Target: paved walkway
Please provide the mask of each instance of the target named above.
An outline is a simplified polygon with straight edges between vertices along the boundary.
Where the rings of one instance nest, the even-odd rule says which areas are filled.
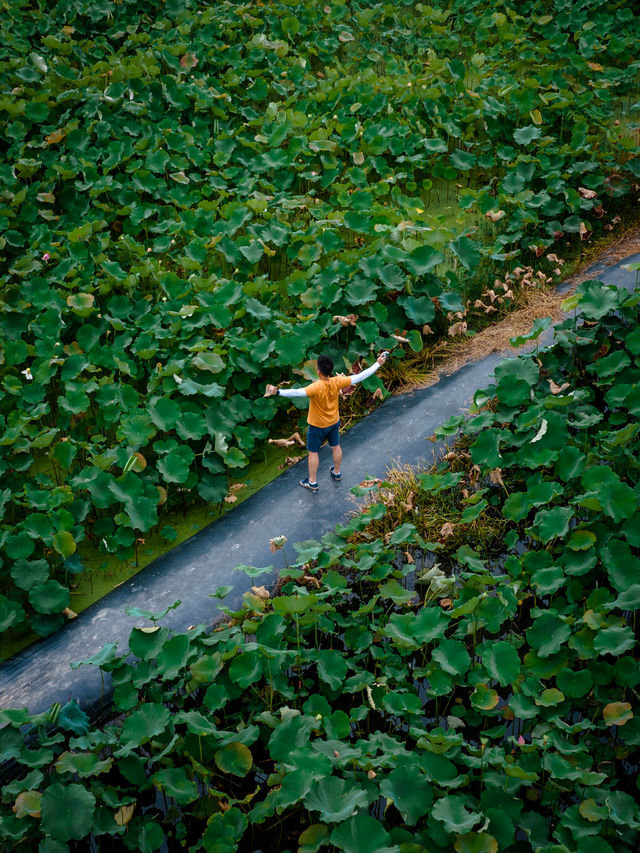
[[[304,462],[288,470],[238,507],[156,561],[81,614],[56,634],[40,641],[0,665],[0,708],[28,707],[34,713],[74,697],[90,714],[99,711],[101,684],[98,668],[86,666],[71,671],[69,663],[90,657],[106,643],[116,641],[120,650],[125,651],[131,628],[144,622],[128,617],[124,608],[137,606],[157,613],[180,599],[182,604],[163,619],[161,623],[180,631],[199,623],[211,624],[215,617],[216,600],[208,597],[221,584],[235,587],[223,603],[232,608],[239,608],[243,593],[252,583],[244,574],[232,571],[237,564],[283,567],[283,555],[270,553],[269,539],[283,533],[290,542],[317,539],[335,527],[354,507],[350,493],[351,488],[369,476],[382,477],[392,460],[414,464],[433,461],[434,446],[426,439],[451,416],[466,411],[475,391],[489,383],[493,369],[503,356],[496,354],[470,365],[426,389],[387,399],[378,409],[343,435],[344,464],[342,481],[336,484],[329,478],[330,455],[327,447],[320,452],[319,493],[304,491],[296,484],[305,471]],[[637,273],[623,270],[623,265],[640,260],[640,253],[609,267],[598,263],[586,271],[585,276],[631,289],[635,286]],[[286,545],[290,558],[296,558],[291,545]],[[270,581],[265,575],[257,583]]]

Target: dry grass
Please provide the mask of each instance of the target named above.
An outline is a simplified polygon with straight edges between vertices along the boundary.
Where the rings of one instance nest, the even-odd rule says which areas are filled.
[[[565,280],[571,287],[560,295],[552,289],[533,288],[520,290],[516,297],[521,306],[510,312],[507,316],[471,337],[459,336],[452,339],[442,339],[435,346],[425,348],[417,357],[405,359],[402,363],[402,378],[400,384],[392,390],[395,395],[437,384],[441,377],[453,374],[467,364],[475,362],[493,353],[512,350],[509,339],[528,333],[537,318],[551,317],[554,324],[562,319],[562,303],[585,278],[585,269],[593,263],[593,259]],[[640,251],[640,229],[634,227],[599,255],[597,259],[608,265],[612,265],[635,253]]]

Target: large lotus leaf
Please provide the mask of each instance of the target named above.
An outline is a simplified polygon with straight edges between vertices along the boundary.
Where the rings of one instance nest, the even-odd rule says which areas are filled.
[[[402,306],[409,320],[417,325],[420,325],[431,322],[435,316],[435,307],[432,301],[425,296],[403,296],[397,299],[397,304]]]
[[[159,458],[157,462],[157,466],[163,477],[166,482],[181,483],[185,482],[189,474],[190,466],[193,462],[195,458],[193,450],[187,445],[180,445],[172,449],[165,455]]]
[[[567,507],[555,507],[548,510],[540,510],[536,515],[531,529],[543,542],[547,542],[555,538],[563,536],[567,534],[571,520],[574,514],[573,508]]]
[[[452,241],[448,244],[454,253],[466,269],[474,269],[479,263],[481,256],[480,250],[477,243],[468,237],[464,236],[460,236],[456,240]]]
[[[591,673],[588,669],[578,670],[572,670],[568,668],[563,668],[556,674],[556,683],[559,689],[567,696],[571,698],[579,698],[588,694],[593,685],[593,679]]]
[[[207,828],[202,838],[202,848],[210,853],[235,853],[238,849],[238,842],[241,841],[248,824],[247,818],[242,810],[232,807],[225,811],[214,813],[207,822]]]
[[[471,832],[459,836],[456,840],[454,847],[456,853],[498,853],[498,840],[493,836],[484,832]],[[513,823],[510,821],[510,827],[509,836],[513,835]]]
[[[161,734],[170,723],[171,715],[169,709],[158,703],[147,702],[125,719],[120,732],[120,741],[123,747],[123,755],[127,755],[129,751],[146,743],[152,738]]]
[[[474,463],[485,468],[493,469],[499,467],[502,463],[502,458],[499,447],[501,439],[507,435],[504,431],[496,429],[488,429],[481,432],[476,440],[470,447],[471,456]]]
[[[357,274],[348,284],[345,290],[345,296],[349,304],[354,306],[366,304],[375,300],[377,292],[377,287],[375,282]]]
[[[626,541],[615,538],[611,538],[602,550],[602,560],[610,580],[617,592],[621,593],[628,589],[640,576],[640,559],[634,556]]]
[[[87,317],[94,309],[95,298],[93,294],[84,292],[72,293],[67,298],[67,304],[72,310],[75,313],[81,317]]]
[[[319,780],[306,795],[304,799],[305,806],[310,810],[319,812],[322,820],[329,822],[338,822],[350,817],[360,808],[366,807],[369,802],[369,798],[365,790],[353,782],[347,782],[343,779],[333,776]]]
[[[443,823],[445,827],[449,832],[464,833],[472,829],[474,825],[480,821],[483,817],[478,813],[468,811],[467,800],[461,796],[448,795],[437,800],[431,811],[432,816],[437,820]]]
[[[313,659],[317,662],[318,673],[324,683],[328,684],[331,690],[336,690],[341,686],[348,672],[348,664],[344,657],[338,651],[328,650],[321,650],[314,653]]]
[[[30,561],[23,559],[18,559],[13,564],[11,568],[11,575],[16,586],[26,591],[30,590],[32,587],[44,584],[49,577],[49,566],[46,560],[42,559]]]
[[[587,280],[578,287],[575,296],[580,313],[588,319],[597,320],[617,308],[620,297],[616,287],[606,286],[601,282],[596,280]]]
[[[392,714],[398,716],[404,716],[408,714],[419,715],[424,714],[424,702],[414,693],[406,691],[391,691],[385,695],[382,701],[383,707]]]
[[[25,619],[25,613],[23,608],[19,602],[11,600],[4,595],[0,595],[0,633],[2,633],[10,628],[20,625]]]
[[[347,853],[386,853],[398,853],[400,846],[391,843],[391,837],[382,824],[374,818],[368,815],[361,814],[353,817],[343,822],[332,831],[331,838],[331,844]]]
[[[631,359],[624,350],[619,350],[604,357],[600,358],[593,364],[588,366],[587,370],[595,375],[598,380],[610,380],[615,374],[620,372],[631,364]]]
[[[558,482],[542,480],[536,483],[528,480],[526,492],[512,492],[505,501],[502,508],[504,517],[514,521],[520,521],[526,517],[532,507],[536,507],[549,502],[562,493],[562,488]]]
[[[259,654],[254,651],[248,651],[235,657],[232,662],[229,668],[229,678],[234,682],[240,685],[244,690],[261,677],[262,673],[262,660]]]
[[[559,617],[550,613],[543,613],[534,620],[531,627],[526,630],[527,641],[532,648],[537,650],[540,657],[546,658],[560,650],[571,634],[571,627]]]
[[[531,142],[540,138],[542,133],[540,128],[535,125],[528,125],[528,126],[520,128],[514,131],[513,136],[514,140],[519,144],[527,147]]]
[[[167,767],[154,774],[153,778],[153,782],[159,789],[163,791],[177,803],[183,805],[193,802],[200,797],[198,786],[194,780],[189,777],[184,767]]]
[[[490,676],[497,681],[503,686],[514,683],[520,674],[521,664],[520,658],[515,647],[509,643],[500,641],[491,644],[487,650],[482,652],[482,662]]]
[[[70,557],[76,550],[76,543],[72,534],[70,531],[62,530],[54,534],[52,542],[54,549],[65,558]]]
[[[53,580],[48,580],[43,583],[33,586],[29,592],[29,601],[37,612],[45,614],[59,614],[69,605],[70,597],[69,590],[57,581]]]
[[[109,771],[113,763],[113,758],[109,757],[101,761],[97,754],[92,752],[71,752],[67,751],[62,753],[56,761],[55,767],[57,772],[61,774],[68,773],[76,773],[83,778],[94,776]]]
[[[601,654],[609,654],[617,656],[634,647],[635,643],[634,632],[632,626],[612,626],[598,631],[593,644],[595,651]]]
[[[186,633],[180,633],[170,638],[165,641],[157,657],[157,668],[163,679],[169,680],[177,677],[186,666],[190,655],[190,636]]]
[[[469,668],[471,661],[468,653],[464,644],[458,640],[448,639],[443,639],[439,644],[432,654],[433,659],[437,661],[445,672],[450,674],[459,676],[464,674]]]
[[[236,776],[243,777],[247,775],[251,768],[253,763],[252,755],[249,749],[245,744],[237,742],[231,742],[215,752],[215,761],[218,768],[224,773],[228,773]]]
[[[212,373],[217,373],[223,370],[225,365],[223,360],[218,353],[205,351],[197,354],[193,359],[194,366],[202,370],[208,371]]]
[[[382,781],[380,791],[382,795],[392,800],[408,826],[414,826],[429,810],[433,801],[433,789],[430,783],[421,772],[417,765],[406,765],[394,769]]]
[[[148,410],[151,419],[156,426],[164,431],[168,431],[175,428],[181,417],[181,409],[179,403],[167,397],[157,397],[152,399],[149,405]]]
[[[66,785],[57,782],[45,789],[42,795],[41,806],[41,821],[40,825],[42,832],[59,842],[66,842],[72,840],[81,840],[89,836],[92,828],[96,803],[95,796],[82,785],[74,783]]]
[[[444,261],[444,255],[442,251],[435,249],[429,245],[423,245],[417,247],[408,255],[402,259],[409,272],[417,276],[425,275]]]
[[[208,398],[215,398],[222,397],[224,393],[224,387],[217,383],[200,383],[188,378],[184,378],[180,383],[178,387],[179,392],[186,396],[193,396],[197,394],[201,394]]]

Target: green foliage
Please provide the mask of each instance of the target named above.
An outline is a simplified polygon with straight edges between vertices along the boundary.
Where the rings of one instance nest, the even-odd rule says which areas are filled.
[[[243,606],[210,633],[200,627],[180,635],[154,624],[166,614],[139,612],[155,625],[131,631],[128,654],[118,656],[112,643],[87,661],[112,672],[114,719],[94,728],[74,703],[31,717],[26,710],[0,710],[0,750],[19,770],[1,790],[0,840],[19,850],[77,840],[109,849],[119,838],[128,849],[153,850],[185,840],[194,849],[229,851],[248,849],[317,851],[330,844],[341,851],[494,853],[521,850],[523,834],[537,850],[632,852],[638,848],[640,821],[633,761],[640,740],[635,612],[640,607],[638,515],[639,446],[615,438],[627,422],[625,408],[606,408],[597,422],[581,416],[611,388],[616,377],[597,369],[606,345],[629,356],[624,381],[640,380],[635,324],[640,296],[591,285],[578,290],[577,301],[612,301],[611,311],[589,326],[566,321],[553,348],[504,365],[497,376],[526,377],[530,394],[516,405],[501,379],[479,396],[494,399],[487,418],[500,431],[501,483],[491,458],[451,472],[451,460],[415,481],[425,499],[450,501],[452,524],[463,527],[467,544],[457,548],[423,542],[419,509],[400,527],[391,521],[396,497],[389,482],[380,487],[382,497],[348,525],[297,547],[299,558],[273,600],[246,593]],[[481,523],[489,512],[504,512],[508,527],[501,555],[482,548]],[[443,572],[435,564],[419,575],[431,582],[423,596],[415,592],[412,561],[430,564],[433,550],[452,573],[438,595],[432,588]],[[571,507],[570,534],[547,536],[537,522],[543,501],[547,513]],[[628,512],[618,520],[605,496],[620,482],[630,490]],[[479,516],[465,521],[464,504],[480,493],[486,505]],[[554,410],[549,378],[572,399],[568,406]],[[551,431],[535,430],[541,414],[559,413]],[[475,438],[474,417],[462,426],[462,444]],[[584,465],[566,464],[572,448],[579,448]],[[523,489],[537,496],[529,502],[512,500]]]
[[[0,93],[2,159],[0,166],[2,276],[0,280],[0,560],[2,630],[53,631],[65,602],[51,584],[68,586],[78,546],[87,541],[105,553],[131,558],[142,535],[161,525],[164,511],[197,501],[222,503],[229,475],[242,473],[267,431],[276,403],[256,403],[261,385],[325,349],[344,355],[344,365],[394,343],[393,334],[405,332],[412,351],[420,351],[424,323],[443,331],[449,310],[461,310],[493,262],[515,264],[532,243],[550,244],[557,234],[597,229],[635,182],[639,161],[636,140],[613,126],[615,111],[636,85],[638,21],[615,4],[586,0],[575,10],[562,3],[553,16],[541,0],[518,4],[439,2],[436,6],[329,4],[282,0],[262,6],[217,3],[196,11],[189,2],[39,3],[6,2],[1,20]],[[35,585],[28,570],[17,581],[13,561],[47,562],[50,578]],[[542,537],[559,537],[572,519],[541,516],[535,528]],[[513,406],[523,401],[528,387],[520,376],[502,380]],[[610,299],[585,298],[583,309],[595,320],[609,311]],[[613,353],[599,368],[621,380],[629,365]],[[355,334],[330,321],[355,311],[359,314]],[[640,408],[634,383],[625,383],[629,411]],[[619,487],[609,509],[619,518],[626,492]],[[507,215],[489,227],[483,214],[499,207]],[[457,193],[462,172],[469,186]]]

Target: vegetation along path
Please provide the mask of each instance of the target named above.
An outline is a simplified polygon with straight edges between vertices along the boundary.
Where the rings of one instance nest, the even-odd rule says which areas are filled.
[[[343,482],[333,483],[329,476],[329,449],[321,451],[320,490],[315,495],[298,488],[300,466],[291,468],[235,510],[162,557],[81,614],[57,633],[29,647],[0,666],[0,694],[2,707],[28,707],[33,714],[74,697],[84,709],[97,714],[108,690],[96,667],[71,668],[70,664],[95,656],[106,643],[116,643],[124,650],[132,627],[146,622],[135,614],[135,607],[159,614],[169,608],[161,623],[176,630],[185,630],[189,625],[214,622],[218,600],[209,596],[222,586],[232,587],[223,603],[232,609],[240,606],[243,593],[253,582],[235,569],[238,565],[263,566],[274,564],[273,574],[260,576],[262,584],[274,579],[276,570],[283,567],[289,546],[273,555],[269,540],[284,535],[290,542],[321,537],[342,521],[353,506],[350,488],[370,477],[381,477],[392,462],[409,463],[430,462],[436,449],[427,439],[449,417],[465,410],[477,389],[484,386],[502,355],[493,354],[464,367],[433,386],[388,399],[380,408],[344,435],[345,460]],[[631,289],[636,285],[637,273],[627,267],[640,260],[640,253],[607,266],[606,260],[589,267],[581,277]]]

